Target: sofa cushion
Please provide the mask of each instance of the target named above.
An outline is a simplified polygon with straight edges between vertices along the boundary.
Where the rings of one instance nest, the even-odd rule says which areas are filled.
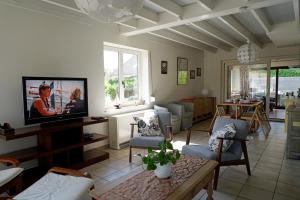
[[[236,133],[236,129],[234,124],[232,123],[225,125],[224,127],[212,133],[212,134],[209,140],[209,149],[212,151],[216,151],[218,150],[219,142],[221,140],[217,139],[218,137],[227,138],[234,138],[234,137]],[[222,152],[226,152],[230,147],[233,143],[235,141],[231,140],[225,140],[223,141]]]
[[[16,177],[23,172],[23,168],[15,167],[13,168],[11,168],[3,170],[0,171],[0,187],[4,185],[12,180]]]
[[[204,158],[210,160],[216,160],[217,158],[217,153],[209,149],[208,145],[184,145],[182,149],[182,154],[186,155],[199,157]],[[226,152],[222,153],[221,161],[227,161],[240,159],[236,155],[230,152]]]
[[[147,147],[158,148],[158,144],[164,140],[166,138],[159,136],[152,137],[150,136],[144,137],[146,136],[137,136],[139,137],[135,137],[130,140],[130,146],[135,147]]]
[[[48,173],[28,188],[16,196],[13,200],[27,200],[31,199],[38,200],[83,200],[90,199],[88,194],[90,189],[95,182],[91,179],[83,177],[77,177],[65,175],[61,175],[53,173]]]
[[[138,132],[139,136],[162,136],[162,131],[159,125],[159,121],[158,116],[155,112],[145,112],[144,117],[133,117],[136,122],[138,123]]]

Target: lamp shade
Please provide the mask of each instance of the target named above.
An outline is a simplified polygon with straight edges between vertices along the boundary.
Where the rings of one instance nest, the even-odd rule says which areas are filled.
[[[201,90],[201,94],[204,96],[208,96],[209,91],[207,90],[209,89],[205,89],[205,88]]]
[[[254,64],[256,60],[256,51],[254,46],[250,43],[243,45],[238,49],[237,54],[237,58],[241,64]]]
[[[75,2],[78,8],[92,18],[101,22],[109,23],[116,22],[120,22],[125,21],[133,17],[138,12],[140,8],[142,8],[144,0],[75,0]]]

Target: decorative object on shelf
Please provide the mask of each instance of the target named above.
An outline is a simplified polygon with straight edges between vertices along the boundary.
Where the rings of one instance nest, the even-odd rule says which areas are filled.
[[[155,175],[159,178],[169,178],[171,175],[171,169],[172,165],[176,164],[176,161],[180,159],[180,154],[178,150],[173,149],[173,146],[170,141],[165,140],[159,144],[160,151],[159,152],[153,151],[153,149],[152,148],[148,148],[148,155],[143,156],[139,153],[138,156],[142,157],[142,160],[146,169],[149,170],[154,170]]]
[[[205,97],[208,96],[209,91],[207,90],[209,89],[204,88],[201,90],[201,94]]]
[[[2,126],[0,123],[0,134],[11,134],[15,133],[15,129],[11,127],[9,123],[4,123]]]
[[[177,57],[177,85],[187,85],[188,79],[188,59],[186,58]]]
[[[87,14],[90,17],[98,21],[108,23],[125,21],[131,18],[142,8],[144,1],[145,0],[75,0],[75,2],[77,6],[82,12]]]
[[[168,61],[161,61],[161,74],[167,74],[168,68]]]
[[[238,49],[237,54],[237,58],[241,64],[254,64],[256,60],[256,51],[254,46],[250,43],[243,45]]]
[[[197,76],[201,76],[201,68],[197,68],[196,70],[196,74]]]
[[[190,79],[195,79],[195,70],[190,70]]]

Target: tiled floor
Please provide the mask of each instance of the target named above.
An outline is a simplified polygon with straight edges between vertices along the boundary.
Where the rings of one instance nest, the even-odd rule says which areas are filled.
[[[214,192],[214,200],[229,200],[233,199],[242,200],[291,200],[300,199],[300,160],[289,160],[285,159],[284,155],[286,136],[283,123],[272,123],[272,130],[270,134],[267,138],[261,133],[251,134],[248,149],[251,167],[252,176],[248,177],[245,166],[223,167],[221,171],[220,178],[218,186],[218,190]],[[96,182],[95,186],[98,194],[100,194],[139,172],[142,170],[140,159],[135,157],[132,164],[128,164],[128,149],[118,150],[106,149],[110,154],[110,159],[100,163],[90,166],[83,170],[91,173]],[[206,133],[193,131],[191,141],[192,143],[203,144],[207,144],[209,136]],[[185,144],[186,133],[181,133],[176,135],[174,142],[174,146],[179,149]],[[193,199],[202,200],[206,199],[206,191],[202,191]],[[135,153],[142,151],[140,150],[134,150]]]

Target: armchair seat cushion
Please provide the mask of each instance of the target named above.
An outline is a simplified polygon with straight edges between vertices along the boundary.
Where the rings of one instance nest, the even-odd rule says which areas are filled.
[[[166,138],[159,136],[139,136],[132,138],[130,141],[130,146],[135,147],[147,147],[158,148],[158,144],[164,140]]]
[[[0,187],[4,185],[12,180],[16,177],[23,172],[23,168],[15,167],[16,168],[11,168],[3,170],[0,171]]]
[[[208,145],[184,145],[182,149],[182,154],[192,156],[200,157],[205,158],[209,160],[216,160],[217,158],[217,153],[213,151],[210,150]],[[230,152],[226,152],[222,153],[221,161],[224,161],[237,160],[241,158],[239,157],[234,154]]]

